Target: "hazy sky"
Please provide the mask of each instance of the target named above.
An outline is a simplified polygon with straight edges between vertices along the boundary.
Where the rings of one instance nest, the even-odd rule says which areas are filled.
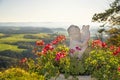
[[[83,23],[87,23],[91,22],[91,19],[94,13],[102,12],[103,11],[108,8],[109,8],[109,4],[115,0],[0,0],[0,22],[70,22]]]

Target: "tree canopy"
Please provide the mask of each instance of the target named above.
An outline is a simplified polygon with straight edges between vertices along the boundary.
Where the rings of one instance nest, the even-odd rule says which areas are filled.
[[[95,13],[93,16],[92,21],[94,22],[98,21],[96,22],[103,22],[108,23],[112,25],[120,25],[120,0],[116,0],[110,4],[110,8],[106,10],[103,12],[99,13]]]
[[[93,16],[92,21],[95,22],[103,23],[103,25],[99,26],[104,28],[97,30],[99,31],[97,32],[99,32],[101,36],[100,38],[102,41],[103,35],[102,33],[105,32],[109,37],[110,38],[106,39],[108,44],[113,45],[119,46],[120,44],[120,0],[116,0],[110,4],[110,8],[106,10],[103,12],[99,13],[95,13]],[[107,23],[108,24],[112,27],[109,29],[105,30],[104,27],[105,27]],[[118,27],[113,27],[116,26]]]

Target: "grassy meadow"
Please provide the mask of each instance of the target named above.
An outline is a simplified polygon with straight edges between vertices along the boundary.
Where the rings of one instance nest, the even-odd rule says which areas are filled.
[[[13,64],[18,65],[15,63],[19,63],[20,59],[24,58],[25,57],[29,58],[33,58],[35,57],[33,53],[32,52],[33,49],[36,41],[41,39],[45,41],[47,43],[49,43],[57,34],[53,32],[56,31],[57,31],[57,29],[41,28],[26,27],[22,28],[24,27],[19,27],[17,30],[16,27],[0,27],[0,64],[1,62],[0,66],[0,70],[4,68],[10,68],[8,67],[15,65]],[[60,30],[64,32],[66,30],[62,29]]]
[[[1,47],[0,45],[0,51],[8,50],[17,51],[22,51],[26,49],[17,48],[19,47],[17,45],[13,45],[14,43],[25,42],[34,42],[40,38],[50,37],[49,36],[49,35],[44,33],[32,34],[11,34],[10,36],[6,37],[4,37],[6,35],[1,33],[0,32],[0,37],[3,37],[3,38],[0,38],[0,43]],[[37,38],[35,39],[30,38],[32,39],[29,38],[25,38],[25,36],[31,36]]]
[[[0,49],[0,51],[10,50],[20,52],[24,50],[26,49],[21,49],[17,47],[19,46],[7,44],[2,44],[1,42],[0,46],[1,44]]]

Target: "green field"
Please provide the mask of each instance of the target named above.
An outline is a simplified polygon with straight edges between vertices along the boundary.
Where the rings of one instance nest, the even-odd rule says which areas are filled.
[[[26,49],[21,49],[17,47],[19,46],[14,45],[4,44],[0,44],[0,51],[9,50],[15,51],[16,52],[20,52],[24,50]]]
[[[20,41],[27,42],[34,42],[39,39],[37,39],[38,38],[42,38],[51,37],[47,34],[43,33],[38,33],[40,34],[13,34],[8,37],[6,37],[0,38],[0,51],[9,50],[16,51],[20,52],[18,51],[22,51],[26,49],[21,49],[17,47],[19,46],[15,45],[11,45],[14,43],[18,43],[18,45]],[[26,36],[29,35],[35,37],[37,38],[35,39],[30,38],[26,38],[23,36]],[[5,34],[0,33],[0,36],[5,36]]]
[[[27,34],[30,35],[40,38],[46,38],[51,36],[48,34],[43,33],[40,33],[36,34]]]
[[[0,27],[0,70],[2,70],[12,67],[18,67],[16,66],[22,67],[19,63],[21,59],[26,57],[27,58],[36,58],[36,56],[37,55],[33,54],[33,50],[36,46],[35,47],[35,42],[38,40],[44,40],[44,41],[46,44],[50,42],[59,34],[56,32],[63,30],[61,31],[66,31],[63,29],[59,29],[61,28],[55,29],[57,28],[53,29],[45,28],[34,27],[36,28],[32,27]]]
[[[0,37],[4,36],[6,34],[0,33]]]
[[[23,38],[25,34],[14,34],[9,37],[2,38],[0,39],[0,43],[14,43],[20,41],[36,41],[33,39],[27,39]]]

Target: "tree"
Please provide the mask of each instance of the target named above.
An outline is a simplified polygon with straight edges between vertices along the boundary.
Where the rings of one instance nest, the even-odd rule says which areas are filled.
[[[120,0],[115,0],[114,2],[110,4],[110,8],[101,13],[95,13],[93,16],[92,21],[95,22],[103,23],[103,25],[99,27],[104,27],[101,29],[97,31],[102,34],[102,32],[104,32],[109,35],[109,39],[107,39],[107,42],[110,44],[118,46],[120,45]],[[111,25],[109,27],[111,28],[109,30],[105,30],[104,28],[106,25],[107,24]],[[116,26],[118,27],[115,27]]]
[[[114,2],[110,4],[110,8],[101,13],[95,13],[93,16],[92,21],[95,22],[95,21],[108,23],[108,22],[112,25],[120,25],[120,0],[115,0]]]

